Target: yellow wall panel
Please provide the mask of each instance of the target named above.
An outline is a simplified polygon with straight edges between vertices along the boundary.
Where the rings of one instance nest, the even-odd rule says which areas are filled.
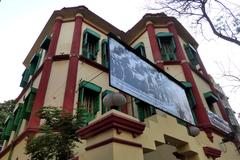
[[[56,51],[56,55],[67,54],[69,54],[71,49],[72,40],[74,28],[75,22],[66,22],[62,23],[62,25],[59,37]]]

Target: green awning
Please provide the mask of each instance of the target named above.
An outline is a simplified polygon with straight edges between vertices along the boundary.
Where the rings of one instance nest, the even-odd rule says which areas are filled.
[[[144,48],[144,44],[145,43],[142,42],[138,43],[138,44],[134,46],[134,49],[138,48],[139,46],[143,46]]]
[[[110,90],[106,90],[102,92],[102,97],[105,97],[107,94],[114,93],[114,92]]]
[[[87,29],[84,30],[84,34],[87,33],[88,33],[94,36],[99,39],[100,39],[100,34],[97,33],[92,30],[91,30],[87,28]]]
[[[47,35],[44,39],[40,46],[40,48],[47,50],[48,50],[51,40],[51,37]]]
[[[84,88],[82,87],[87,88],[98,93],[100,93],[102,89],[102,88],[93,83],[86,81],[82,81],[79,85],[80,88]]]
[[[204,96],[206,100],[212,103],[217,102],[218,101],[218,97],[211,91],[204,93]]]
[[[103,39],[102,42],[103,43],[108,43],[108,40],[107,39]]]
[[[169,32],[159,32],[158,34],[157,32],[157,37],[169,37],[173,36],[173,33]]]
[[[191,88],[192,86],[193,85],[189,82],[181,82],[185,87],[186,88]]]

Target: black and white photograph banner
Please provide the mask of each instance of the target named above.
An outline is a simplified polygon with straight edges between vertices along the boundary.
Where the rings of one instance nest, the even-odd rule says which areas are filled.
[[[129,50],[123,45],[113,38],[109,37],[109,61],[110,65],[109,69],[110,83],[111,86],[118,89],[151,105],[161,110],[185,121],[191,124],[195,125],[195,124],[189,104],[184,89],[165,75],[157,70],[157,69],[150,64],[143,60],[139,57]]]

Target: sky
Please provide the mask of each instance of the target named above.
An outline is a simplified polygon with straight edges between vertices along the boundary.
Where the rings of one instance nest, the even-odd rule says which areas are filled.
[[[0,84],[0,102],[11,99],[15,99],[20,93],[22,89],[19,85],[22,77],[22,74],[25,68],[22,63],[45,25],[50,17],[54,10],[59,10],[64,7],[70,7],[74,6],[85,5],[87,8],[95,13],[121,30],[127,31],[141,19],[145,13],[149,12],[146,8],[147,0],[120,0],[122,1],[104,0],[99,1],[93,0],[43,0],[39,1],[27,0],[1,0],[0,5],[0,73],[1,77]],[[237,71],[236,66],[228,64],[234,64],[239,66],[238,60],[240,59],[239,46],[230,43],[222,40],[213,35],[206,25],[204,29],[206,38],[191,28],[189,19],[179,19],[179,20],[198,42],[199,46],[198,51],[207,70],[214,78],[217,83],[220,83],[229,99],[232,108],[238,113],[240,113],[240,89],[236,91],[232,91],[233,82],[228,81],[221,76],[221,65],[223,65],[226,70],[230,69],[233,74],[239,75],[239,71]]]

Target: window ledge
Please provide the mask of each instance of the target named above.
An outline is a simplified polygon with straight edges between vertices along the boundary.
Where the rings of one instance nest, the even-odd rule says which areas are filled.
[[[80,61],[87,63],[87,64],[99,69],[107,73],[108,73],[108,69],[104,66],[87,58],[82,55],[80,55],[79,58]]]
[[[170,60],[168,61],[163,61],[163,64],[166,65],[181,65],[181,61],[179,60]]]

